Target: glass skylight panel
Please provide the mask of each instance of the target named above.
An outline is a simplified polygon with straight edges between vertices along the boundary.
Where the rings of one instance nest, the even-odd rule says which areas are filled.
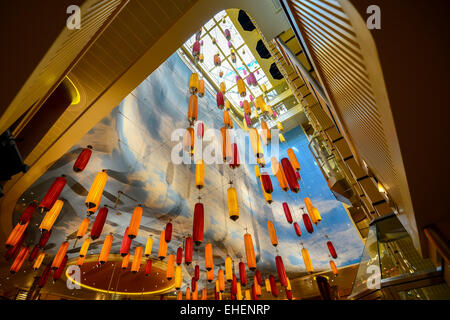
[[[210,20],[204,25],[204,29],[209,30],[217,23],[213,20],[215,19],[212,19]]]
[[[214,19],[217,21],[221,21],[224,16],[226,15],[226,11],[222,10],[224,11],[221,11],[214,16]]]
[[[268,90],[272,88],[271,84],[253,55],[224,10],[215,15],[214,19],[209,20],[204,26],[202,33],[201,40],[203,40],[201,51],[204,57],[204,62],[199,64],[202,68],[210,77],[216,86],[219,86],[220,82],[224,81],[226,85],[226,96],[232,104],[238,107],[243,99],[237,91],[236,81],[235,78],[238,73],[244,80],[247,91],[247,101],[251,93],[255,98],[262,94],[261,85],[265,84]],[[246,80],[250,72],[254,72],[259,86],[248,86]],[[185,47],[192,53],[192,47],[195,40],[195,33],[185,42]],[[231,35],[231,49],[228,45],[228,41],[225,37],[224,32],[225,28],[229,30]],[[219,53],[221,60],[221,66],[214,66],[214,55]],[[230,54],[232,47],[236,53],[236,63],[232,62]],[[213,45],[212,38],[216,39],[218,45]],[[267,97],[276,96],[276,92],[274,89],[272,94]],[[218,73],[223,72],[222,78]]]

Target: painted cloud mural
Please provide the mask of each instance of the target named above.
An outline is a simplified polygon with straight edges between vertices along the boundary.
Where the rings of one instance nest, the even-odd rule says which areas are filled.
[[[190,71],[176,52],[130,94],[106,117],[92,129],[25,192],[16,210],[13,223],[17,222],[25,204],[32,200],[41,200],[55,177],[66,174],[68,182],[60,197],[66,203],[55,225],[48,250],[55,252],[60,243],[67,238],[74,239],[79,225],[86,214],[84,199],[97,172],[106,169],[109,177],[101,203],[110,207],[107,221],[101,237],[92,244],[89,253],[97,254],[106,234],[112,232],[114,236],[112,252],[118,252],[124,231],[129,223],[133,209],[138,204],[143,204],[144,212],[138,237],[133,240],[132,250],[138,245],[145,245],[146,238],[150,235],[154,236],[153,256],[157,254],[160,232],[168,221],[172,219],[174,234],[167,253],[175,253],[185,236],[192,232],[193,207],[200,196],[205,208],[205,228],[204,243],[194,253],[194,260],[204,266],[204,244],[208,241],[213,242],[215,266],[223,264],[226,256],[230,254],[236,266],[241,258],[245,259],[243,235],[246,229],[252,234],[259,268],[263,274],[276,273],[274,257],[277,251],[282,256],[289,276],[305,274],[305,267],[301,257],[300,242],[308,249],[316,271],[329,269],[329,259],[325,235],[333,242],[338,254],[336,264],[340,266],[352,264],[359,261],[363,246],[358,234],[341,203],[334,197],[308,148],[308,141],[300,126],[284,134],[287,142],[279,145],[280,155],[285,157],[287,148],[292,147],[296,153],[301,166],[300,193],[282,192],[275,177],[271,175],[274,188],[272,195],[274,202],[270,205],[264,201],[259,180],[255,177],[253,165],[245,163],[233,171],[228,165],[218,164],[206,165],[205,187],[199,192],[195,187],[195,164],[175,164],[171,162],[172,148],[180,142],[171,140],[174,129],[187,127],[188,83]],[[217,109],[214,96],[207,92],[203,98],[199,98],[199,112],[198,119],[204,122],[207,128],[220,128],[222,124],[222,111]],[[304,206],[303,198],[308,196],[321,213],[322,220],[312,234],[307,233],[301,220],[300,207]],[[231,179],[238,193],[240,217],[236,222],[228,218],[226,192]],[[73,163],[80,150],[89,144],[94,147],[93,155],[86,169],[79,174],[72,170]],[[301,239],[295,234],[293,226],[286,222],[281,202],[288,202],[295,221],[299,221],[302,231]],[[276,249],[271,245],[266,222],[273,219],[279,242]],[[248,139],[236,139],[242,160],[245,154],[241,150],[248,149]],[[82,240],[70,251],[70,258],[77,256]],[[266,166],[260,170],[272,174],[270,167],[270,157],[266,157]],[[35,227],[35,233],[28,237],[37,241],[39,234]],[[40,223],[41,215],[35,215],[32,223]],[[123,193],[114,209],[119,190]],[[186,272],[192,272],[192,266],[188,266]]]

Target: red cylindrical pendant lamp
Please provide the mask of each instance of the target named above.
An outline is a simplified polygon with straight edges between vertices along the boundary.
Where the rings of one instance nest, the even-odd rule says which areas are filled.
[[[64,176],[61,176],[56,178],[53,183],[50,187],[39,205],[39,207],[44,209],[46,210],[50,210],[56,201],[59,197],[67,181]]]
[[[81,151],[76,160],[73,166],[73,171],[77,172],[81,172],[84,170],[88,163],[92,154],[92,146],[89,145]]]
[[[34,201],[28,205],[22,214],[20,219],[19,220],[19,224],[23,225],[29,222],[34,212],[37,207],[37,203]]]
[[[239,261],[239,269],[240,283],[244,286],[248,285],[247,284],[247,278],[246,274],[245,263],[241,261],[240,263]]]
[[[292,192],[297,193],[299,192],[300,188],[298,181],[296,177],[295,172],[288,158],[284,158],[282,159],[281,160],[281,164],[287,181]]]
[[[287,278],[285,269],[281,256],[276,256],[275,258],[276,266],[279,278],[280,284],[285,287],[288,286]]]
[[[165,240],[167,243],[171,243],[170,242],[172,238],[172,224],[170,221],[166,224],[165,233]]]
[[[327,246],[329,250],[331,256],[335,259],[337,259],[337,254],[333,244],[331,241],[327,241]]]
[[[108,208],[104,206],[105,207],[100,208],[99,212],[98,212],[92,227],[90,236],[92,240],[95,240],[99,238],[103,229],[108,213]]]
[[[293,221],[289,206],[288,205],[286,202],[284,202],[282,203],[284,212],[286,217],[287,222],[291,224],[292,224]]]
[[[204,222],[204,207],[202,203],[196,203],[194,208],[193,229],[193,241],[196,243],[194,244],[198,246],[203,242]]]
[[[190,236],[185,239],[185,263],[186,265],[190,265],[192,263],[193,251],[193,240]]]
[[[132,240],[128,236],[128,232],[129,228],[128,226],[125,230],[124,237],[123,235],[120,251],[120,253],[122,257],[125,257],[129,252]]]
[[[264,171],[261,175],[261,179],[265,192],[271,194],[273,191],[273,186],[269,175],[265,172]]]

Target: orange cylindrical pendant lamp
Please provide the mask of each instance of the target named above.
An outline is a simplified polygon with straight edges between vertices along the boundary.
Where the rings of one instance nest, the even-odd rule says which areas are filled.
[[[231,282],[233,278],[232,261],[231,257],[227,256],[225,260],[225,270],[226,280],[229,282]]]
[[[284,174],[284,172],[280,164],[275,157],[272,157],[271,160],[271,166],[272,172],[276,177],[280,186],[281,189],[286,192],[287,190],[288,192],[289,188],[288,183]]]
[[[211,270],[213,267],[213,251],[212,244],[208,242],[205,246],[205,266],[207,270]]]
[[[77,238],[80,239],[84,236],[87,231],[89,224],[90,221],[89,218],[85,218],[81,223],[77,232]]]
[[[170,281],[174,276],[175,259],[175,255],[174,254],[170,254],[168,257],[167,268],[166,274],[166,278]]]
[[[130,256],[130,254],[125,255],[122,259],[122,266],[121,264],[122,269],[127,269],[129,264]]]
[[[165,240],[165,230],[162,230],[161,233],[159,245],[158,256],[160,260],[163,260],[166,256],[167,254],[168,244]]]
[[[250,234],[248,233],[247,232],[244,236],[245,252],[246,252],[247,264],[248,268],[253,271],[256,269],[256,260],[255,255],[252,238]]]
[[[274,247],[275,247],[279,244],[278,243],[276,232],[272,221],[270,220],[268,220],[267,223],[268,230],[271,242]]]
[[[300,169],[300,165],[296,156],[292,148],[288,148],[287,151],[288,156],[291,163],[294,169],[294,170],[299,171]]]
[[[334,261],[332,260],[330,260],[330,263],[329,261],[331,269],[334,275],[338,275],[338,270]]]
[[[91,238],[86,238],[83,243],[82,245],[79,253],[79,257],[83,257],[86,256],[91,240]]]
[[[28,221],[27,223],[26,223],[22,225],[19,223],[16,224],[16,225],[11,232],[6,242],[5,243],[7,248],[14,247],[18,242],[24,233],[29,223]]]
[[[137,246],[135,250],[131,268],[131,270],[134,274],[135,273],[139,272],[141,261],[143,250],[144,249],[140,246]]]
[[[141,220],[143,212],[141,205],[138,205],[134,210],[131,219],[128,231],[128,236],[130,239],[134,239],[137,235],[139,230]]]
[[[218,274],[219,291],[222,292],[224,292],[225,288],[225,280],[224,271],[223,269],[219,269]]]
[[[206,277],[208,282],[212,282],[214,279],[214,271],[212,267],[211,269],[206,271],[207,276]]]
[[[53,260],[51,267],[54,270],[58,269],[61,264],[61,263],[63,260],[65,255],[66,255],[69,244],[69,242],[68,241],[64,241],[60,246]]]
[[[99,260],[100,264],[103,264],[107,262],[108,261],[108,257],[110,252],[113,240],[113,236],[111,234],[106,236],[104,242],[99,256]]]
[[[192,123],[197,120],[198,112],[198,97],[195,95],[191,95],[189,100],[188,115],[188,121]]]

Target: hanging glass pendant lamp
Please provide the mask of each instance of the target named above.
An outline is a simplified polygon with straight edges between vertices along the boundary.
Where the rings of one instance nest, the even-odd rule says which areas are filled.
[[[104,171],[99,172],[95,178],[92,184],[88,194],[85,201],[86,206],[88,209],[98,207],[100,203],[103,192],[108,178],[108,176],[105,169]]]

